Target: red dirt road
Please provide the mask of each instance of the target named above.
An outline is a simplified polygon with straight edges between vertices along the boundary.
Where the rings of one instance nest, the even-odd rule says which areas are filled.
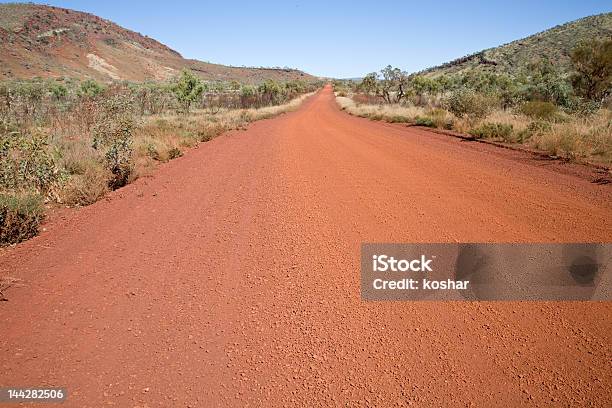
[[[356,406],[604,406],[612,400],[612,303],[362,302],[359,287],[360,242],[491,242],[612,241],[612,188],[550,169],[554,165],[517,153],[402,126],[371,122],[339,111],[328,87],[294,112],[224,135],[163,166],[151,177],[139,180],[98,203],[51,222],[41,236],[0,253],[0,275],[23,279],[24,286],[7,290],[8,302],[0,302],[0,386],[63,386],[69,389],[68,407]]]

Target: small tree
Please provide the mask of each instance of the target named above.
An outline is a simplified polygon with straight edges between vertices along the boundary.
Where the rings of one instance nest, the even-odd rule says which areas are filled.
[[[127,184],[134,165],[132,158],[133,154],[133,132],[137,125],[135,117],[135,104],[131,97],[124,95],[115,95],[100,104],[96,119],[92,131],[93,141],[92,148],[101,150],[104,154],[104,165],[111,172],[112,176],[108,183],[109,187],[114,190]]]
[[[591,100],[597,101],[601,101],[610,94],[612,86],[612,39],[602,41],[595,40],[581,44],[574,49],[571,55],[571,59],[576,72],[572,77],[572,84],[577,94]]]
[[[417,96],[419,105],[423,104],[423,97],[426,95],[432,96],[436,96],[440,91],[440,82],[432,78],[421,75],[416,75],[411,77],[410,85],[414,92]]]
[[[381,79],[379,82],[380,86],[378,88],[379,96],[383,97],[387,103],[399,103],[406,95],[406,90],[408,82],[408,74],[398,68],[394,68],[390,65],[381,70]]]
[[[182,72],[177,82],[172,86],[172,91],[180,104],[182,104],[183,112],[188,113],[192,103],[198,100],[201,96],[204,90],[204,87],[201,80],[190,71],[185,69]]]
[[[572,88],[568,81],[549,59],[544,58],[533,63],[529,64],[528,84],[524,90],[526,100],[536,100],[550,102],[563,107],[569,106],[572,96]]]
[[[366,75],[358,86],[359,89],[368,94],[374,93],[375,95],[377,92],[377,74],[374,72]]]

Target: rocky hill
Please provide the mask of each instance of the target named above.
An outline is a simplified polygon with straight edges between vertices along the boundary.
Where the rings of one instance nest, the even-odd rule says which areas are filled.
[[[530,63],[540,59],[547,58],[551,61],[562,71],[568,71],[571,65],[570,54],[573,48],[582,41],[596,39],[612,39],[612,13],[606,13],[576,20],[501,46],[481,51],[423,71],[431,75],[459,73],[463,71],[475,69],[503,73],[515,74],[526,68]]]
[[[113,80],[162,80],[170,78],[183,68],[190,68],[205,80],[237,80],[248,83],[256,83],[268,78],[278,80],[304,79],[309,80],[315,78],[296,69],[255,68],[233,67],[185,59],[178,53],[156,40],[124,28],[112,22],[91,14],[55,7],[32,4],[0,4],[0,79],[47,77],[93,78],[104,81]]]

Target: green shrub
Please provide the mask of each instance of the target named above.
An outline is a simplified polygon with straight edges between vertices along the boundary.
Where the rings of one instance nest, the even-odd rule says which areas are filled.
[[[280,104],[284,100],[283,95],[283,88],[280,83],[270,79],[266,79],[266,80],[258,86],[258,91],[269,105],[273,105]]]
[[[66,87],[64,85],[57,83],[51,83],[49,86],[49,91],[54,98],[58,101],[67,96],[68,92]]]
[[[451,94],[444,102],[445,108],[459,118],[466,117],[473,119],[483,118],[494,108],[497,103],[495,98],[466,89],[458,89]]]
[[[131,98],[121,95],[117,95],[104,102],[94,124],[93,131],[93,145],[94,149],[103,149],[104,153],[104,163],[113,176],[109,182],[109,187],[114,190],[127,184],[133,169],[132,155],[133,153],[133,132],[136,126],[133,110],[133,106]]]
[[[533,121],[535,122],[531,122],[526,129],[532,133],[542,133],[549,132],[552,130],[552,126],[550,123],[542,121]]]
[[[516,141],[520,143],[524,142],[530,139],[536,135],[541,135],[545,133],[550,133],[552,130],[552,126],[549,122],[541,121],[534,121],[529,124],[526,129],[521,131],[516,134]]]
[[[257,93],[257,89],[254,87],[250,85],[243,85],[240,90],[240,93],[243,98],[249,98],[254,97]]]
[[[430,127],[441,128],[451,130],[454,124],[452,119],[448,117],[447,113],[449,113],[443,109],[439,108],[430,108],[425,111],[426,115],[424,116],[430,118],[433,122],[433,126]]]
[[[161,157],[157,149],[153,143],[146,144],[146,148],[147,156],[154,160],[159,161],[161,160]]]
[[[575,72],[572,78],[572,83],[577,93],[587,99],[595,101],[600,101],[611,94],[612,82],[612,39],[609,38],[602,41],[594,39],[590,41],[582,43],[575,47],[571,54],[571,59]]]
[[[201,96],[204,90],[204,85],[201,80],[190,71],[185,69],[182,72],[177,82],[173,85],[172,90],[175,96],[182,107],[184,113],[188,113],[193,102],[197,101]]]
[[[529,101],[520,106],[520,112],[529,117],[538,119],[543,120],[553,120],[558,114],[558,110],[556,106],[550,102],[534,101]]]
[[[77,205],[84,206],[89,205],[97,201],[105,195],[109,190],[109,179],[111,176],[106,169],[98,163],[93,164],[84,169],[83,173],[71,175],[67,182],[62,187],[60,198],[62,203],[72,206]]]
[[[109,187],[114,190],[124,186],[128,183],[130,174],[132,173],[134,166],[132,160],[132,155],[133,151],[131,135],[115,139],[110,145],[105,155],[106,166],[111,172],[113,176],[109,182]]]
[[[206,142],[211,140],[227,130],[224,125],[220,124],[213,124],[200,129],[197,132],[197,137],[200,142]],[[248,121],[252,120],[250,118],[244,117],[243,120]]]
[[[93,98],[100,94],[104,91],[104,87],[95,81],[96,80],[89,79],[82,82],[77,92],[79,96]]]
[[[513,127],[511,124],[493,123],[484,123],[468,132],[476,138],[501,139],[507,142],[513,142]]]
[[[388,122],[393,123],[406,123],[410,121],[408,117],[400,115],[393,115],[387,119]]]
[[[44,216],[43,211],[42,200],[40,196],[32,194],[20,195],[16,195],[0,194],[0,245],[7,245],[17,243],[35,236],[38,232],[38,227]]]
[[[168,158],[171,160],[182,156],[183,154],[180,149],[179,149],[176,147],[172,147],[168,152]]]
[[[13,189],[37,191],[44,195],[49,191],[53,184],[60,180],[61,174],[56,164],[56,158],[49,145],[47,136],[37,132],[31,133],[23,131],[18,131],[0,122],[0,187],[6,189]]]
[[[433,119],[429,117],[416,116],[415,120],[415,124],[419,126],[432,127],[432,128],[437,126],[436,125]]]

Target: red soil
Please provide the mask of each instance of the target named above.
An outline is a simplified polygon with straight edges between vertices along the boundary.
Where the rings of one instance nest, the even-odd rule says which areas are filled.
[[[338,109],[328,87],[297,111],[224,135],[161,167],[157,173],[111,194],[102,201],[54,222],[38,237],[0,253],[0,274],[22,279],[26,286],[6,291],[9,301],[0,303],[0,385],[66,386],[70,395],[65,407],[297,406],[605,406],[612,400],[612,304],[590,302],[361,302],[359,287],[359,250],[361,242],[434,242],[479,241],[492,242],[609,241],[612,236],[612,188],[551,169],[551,165],[519,153],[396,125],[383,124],[349,116]]]

